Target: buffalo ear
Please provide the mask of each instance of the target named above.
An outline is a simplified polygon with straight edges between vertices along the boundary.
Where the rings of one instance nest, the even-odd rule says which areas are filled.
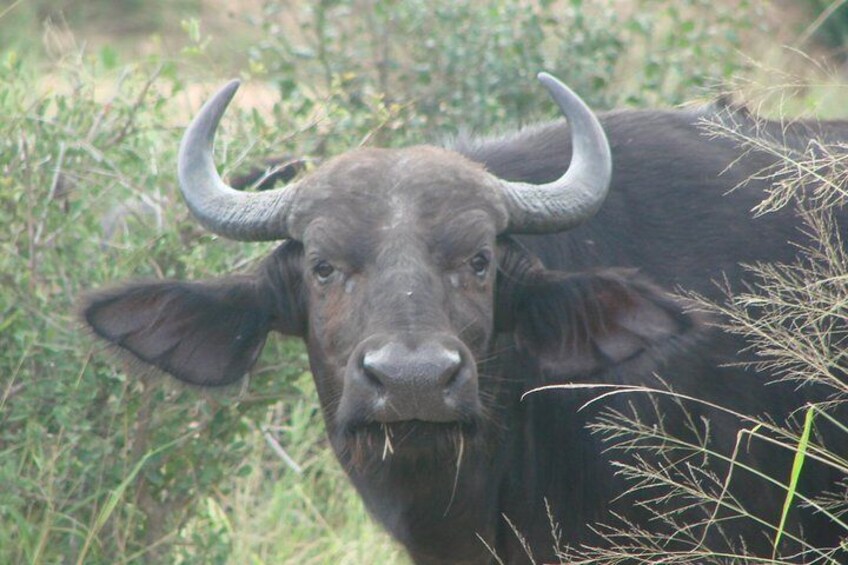
[[[82,309],[83,319],[99,337],[129,352],[142,361],[166,372],[180,380],[199,385],[212,386],[226,385],[240,379],[254,364],[263,346],[271,324],[270,309],[263,301],[254,280],[245,278],[212,283],[151,282],[135,284],[90,295]]]
[[[658,359],[691,340],[703,326],[698,316],[687,311],[681,301],[646,280],[633,270],[611,269],[594,272],[568,274],[533,268],[522,281],[518,299],[514,306],[514,330],[518,344],[537,359],[545,375],[551,377],[583,377],[602,372],[645,355]]]

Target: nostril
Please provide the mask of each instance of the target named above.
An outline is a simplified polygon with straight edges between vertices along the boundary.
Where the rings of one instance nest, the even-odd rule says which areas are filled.
[[[447,392],[458,378],[461,372],[462,366],[462,359],[459,351],[447,350],[443,350],[440,362],[442,369],[441,375],[439,381]]]
[[[387,376],[385,372],[381,369],[379,356],[379,351],[377,352],[370,351],[365,354],[363,358],[362,365],[363,373],[367,382],[376,388],[383,388]]]

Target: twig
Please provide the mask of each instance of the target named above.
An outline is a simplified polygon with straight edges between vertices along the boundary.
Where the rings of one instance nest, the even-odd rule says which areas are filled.
[[[0,20],[20,4],[24,0],[17,0],[1,12],[0,13]]]
[[[846,0],[834,0],[805,30],[798,39],[795,44],[796,49],[803,46],[809,39],[824,23],[837,10],[846,3]]]
[[[101,108],[93,122],[85,138],[86,143],[90,143],[92,142],[104,119],[111,109],[121,90],[122,85],[128,76],[129,72],[128,69],[124,69],[118,78],[114,94],[108,102],[102,104]]]
[[[50,204],[55,198],[59,186],[61,182],[62,174],[62,170],[66,149],[65,141],[61,141],[59,147],[59,152],[49,192],[37,224],[34,236],[34,245],[37,247],[40,241],[50,208]]]
[[[295,462],[293,458],[288,454],[271,433],[265,430],[262,430],[263,437],[269,446],[283,461],[292,471],[299,475],[303,474],[302,467]]]
[[[12,375],[0,401],[0,411],[4,407],[5,403],[23,389],[26,384],[26,380],[16,384],[16,380],[31,350],[31,346],[28,345],[25,350],[16,368]]]
[[[150,76],[145,83],[130,112],[122,128],[119,132],[109,143],[111,145],[116,145],[122,142],[129,132],[131,127],[134,123],[137,112],[141,107],[145,99],[150,88],[162,72],[164,65],[160,65]]]
[[[447,506],[443,514],[443,517],[447,517],[455,499],[459,480],[462,460],[464,452],[464,434],[459,430],[459,441],[456,465],[456,470],[450,498]]]

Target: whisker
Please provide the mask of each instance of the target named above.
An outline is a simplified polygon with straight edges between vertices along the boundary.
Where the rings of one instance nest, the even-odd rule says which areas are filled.
[[[483,380],[499,382],[517,383],[523,380],[515,377],[503,376],[498,375],[498,376],[487,373],[478,373],[478,379]]]

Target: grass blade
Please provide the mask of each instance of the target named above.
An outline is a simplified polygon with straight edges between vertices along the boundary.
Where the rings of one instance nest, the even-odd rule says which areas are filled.
[[[775,558],[784,531],[786,520],[794,498],[805,459],[813,422],[814,406],[809,406],[806,411],[803,429],[795,454],[788,488],[782,511],[779,525],[775,535],[772,558]]]
[[[137,463],[129,474],[110,494],[106,503],[99,513],[92,528],[89,532],[77,560],[77,565],[83,565],[85,562],[85,558],[96,536],[106,523],[123,497],[126,490],[135,479],[142,468],[151,458],[165,451],[183,440],[185,436],[181,436],[145,454]]]

